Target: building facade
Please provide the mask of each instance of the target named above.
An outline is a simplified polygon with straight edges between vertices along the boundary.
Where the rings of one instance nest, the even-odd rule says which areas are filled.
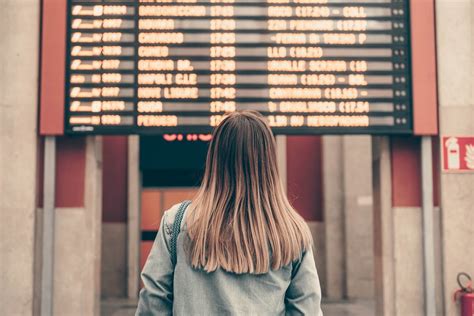
[[[155,148],[136,136],[40,136],[39,103],[45,96],[38,93],[44,85],[55,84],[44,80],[45,71],[57,71],[53,68],[45,67],[41,47],[48,44],[42,36],[44,2],[59,10],[64,1],[4,0],[0,14],[0,256],[0,280],[5,289],[0,296],[0,309],[7,315],[40,315],[44,281],[44,235],[52,233],[43,229],[44,210],[55,213],[53,259],[52,308],[55,315],[99,315],[101,297],[136,297],[140,285],[138,275],[163,211],[173,204],[193,195],[203,156],[196,155],[194,163],[161,168],[143,160],[143,152]],[[427,309],[427,298],[424,288],[423,210],[426,205],[422,173],[425,164],[422,155],[426,137],[378,136],[290,136],[278,138],[278,157],[290,198],[306,220],[314,235],[316,260],[325,297],[331,300],[372,299],[376,301],[376,315],[422,315]],[[437,315],[459,315],[459,305],[451,300],[457,288],[456,277],[459,272],[474,273],[474,173],[450,173],[442,170],[442,136],[474,136],[474,3],[469,0],[411,0],[422,9],[429,8],[433,14],[434,54],[437,72],[425,80],[436,83],[439,134],[432,136],[431,199],[434,241],[432,266],[434,270],[435,306]],[[205,142],[184,139],[162,142],[161,146],[191,146],[194,153],[199,152],[196,144]],[[423,95],[423,91],[414,89],[414,96]],[[180,180],[172,179],[180,173]]]

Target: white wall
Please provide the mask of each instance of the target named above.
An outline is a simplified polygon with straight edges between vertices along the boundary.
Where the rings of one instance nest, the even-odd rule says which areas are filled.
[[[37,101],[38,81],[40,0],[2,0],[0,7],[0,146],[0,283],[3,289],[0,298],[1,313],[5,315],[31,315],[33,311],[34,232],[37,201],[36,187],[37,165]]]
[[[448,136],[465,135],[474,136],[474,2],[470,0],[436,0],[437,59],[438,65],[438,82],[440,122],[440,134]],[[441,196],[443,264],[444,302],[446,315],[459,315],[457,307],[452,300],[452,293],[457,289],[456,278],[457,273],[463,271],[467,272],[474,276],[474,173],[468,174],[441,174]]]

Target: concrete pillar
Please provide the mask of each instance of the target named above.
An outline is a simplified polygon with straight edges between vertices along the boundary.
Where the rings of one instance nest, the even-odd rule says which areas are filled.
[[[372,208],[372,193],[371,138],[368,136],[343,136],[343,162],[342,166],[344,174],[343,179],[344,196],[343,197],[344,213],[345,249],[344,254],[346,262],[346,277],[347,297],[350,299],[365,298],[373,298],[374,294],[373,253],[373,231]]]
[[[0,161],[0,283],[2,287],[0,298],[1,313],[5,315],[29,315],[33,314],[34,260],[34,230],[36,217],[37,193],[37,101],[38,81],[40,0],[21,1],[13,0],[5,0],[1,2],[0,17]]]
[[[140,234],[141,230],[140,225],[140,211],[141,207],[140,203],[141,199],[141,179],[139,161],[139,136],[130,136],[128,143],[128,211],[127,215],[128,219],[127,224],[128,253],[127,294],[128,298],[134,299],[138,297],[139,287],[140,261],[140,248],[141,238]]]
[[[394,266],[393,225],[393,221],[391,205],[391,184],[390,149],[390,143],[388,137],[374,137],[372,143],[373,183],[374,217],[373,215],[374,235],[374,263],[376,302],[376,310],[375,315],[395,315],[395,310],[394,287],[395,283]]]
[[[440,134],[457,136],[474,135],[474,2],[470,0],[436,0],[436,9],[437,48]],[[440,182],[442,217],[443,273],[445,315],[459,315],[458,306],[452,302],[452,294],[457,289],[456,276],[458,272],[464,271],[474,276],[474,173],[464,174],[454,174],[441,174]]]
[[[54,315],[100,315],[100,278],[101,244],[102,189],[102,142],[101,137],[86,137],[85,153],[79,149],[78,153],[85,154],[85,160],[84,199],[82,205],[75,207],[57,207],[56,212],[54,285]],[[62,192],[58,192],[59,197]]]
[[[347,293],[346,286],[345,236],[344,199],[343,195],[344,181],[342,151],[343,153],[343,138],[340,136],[323,136],[323,157],[324,209],[325,240],[326,262],[325,266],[326,272],[326,296],[330,299],[340,299],[345,298]]]
[[[374,294],[373,254],[372,191],[371,139],[367,136],[323,136],[324,217],[325,245],[325,293],[328,299],[332,300],[366,298],[373,298]]]
[[[280,175],[281,180],[284,188],[286,189],[287,187],[287,137],[283,135],[279,135],[277,136],[276,137],[276,149],[277,163]]]

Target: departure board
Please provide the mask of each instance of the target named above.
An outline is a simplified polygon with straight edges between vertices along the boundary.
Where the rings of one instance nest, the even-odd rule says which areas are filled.
[[[66,119],[66,133],[78,134],[209,133],[229,112],[254,109],[263,114],[277,134],[373,134],[412,133],[411,75],[408,0],[101,0],[68,0]]]

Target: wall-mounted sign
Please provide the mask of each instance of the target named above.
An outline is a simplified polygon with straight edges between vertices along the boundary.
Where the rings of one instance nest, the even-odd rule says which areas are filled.
[[[264,114],[276,133],[412,133],[412,115],[408,0],[169,0],[103,1],[68,0],[67,64],[66,69],[66,132],[78,134],[89,133],[103,134],[168,133],[207,133],[222,120],[225,114],[236,110],[253,109]]]
[[[442,139],[442,161],[443,171],[448,172],[474,172],[474,136],[443,136]]]

